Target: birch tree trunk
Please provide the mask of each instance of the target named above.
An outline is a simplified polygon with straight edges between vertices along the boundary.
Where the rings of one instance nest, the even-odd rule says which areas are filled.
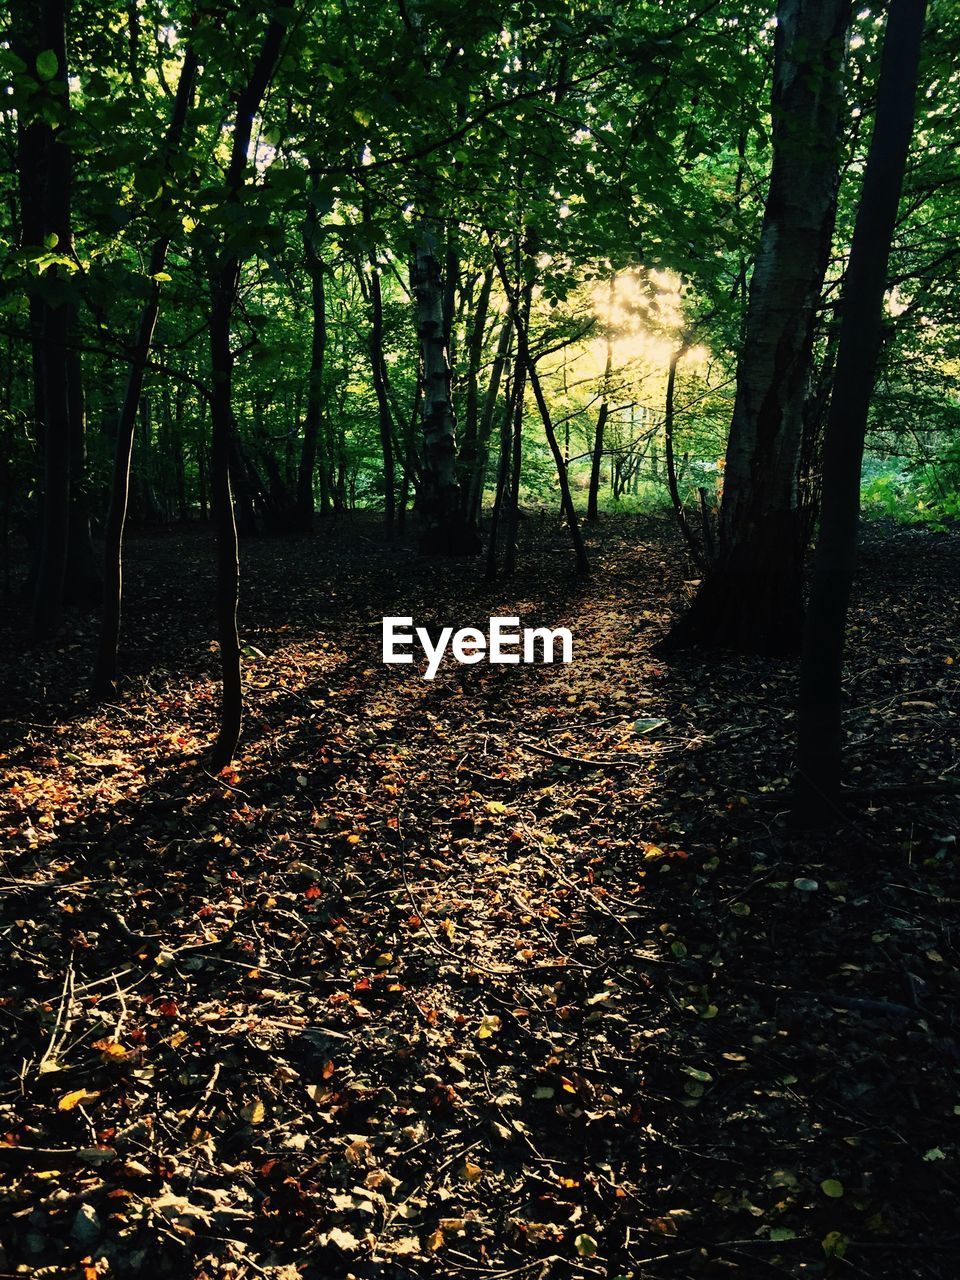
[[[474,555],[480,550],[480,539],[476,527],[465,519],[461,508],[457,469],[456,425],[451,390],[451,373],[444,336],[445,326],[442,283],[434,234],[425,221],[421,221],[411,266],[411,287],[415,303],[422,386],[423,474],[419,505],[424,526],[423,539],[425,549],[449,555]]]
[[[810,370],[815,314],[829,257],[839,175],[839,129],[842,104],[842,69],[851,0],[778,0],[773,95],[773,161],[759,247],[750,285],[744,340],[727,451],[716,554],[689,612],[675,626],[664,647],[675,648],[693,644],[780,655],[798,650],[802,621],[802,547],[797,515],[797,474],[804,399]]]

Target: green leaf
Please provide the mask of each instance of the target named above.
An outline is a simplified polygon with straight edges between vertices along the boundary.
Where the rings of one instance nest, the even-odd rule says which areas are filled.
[[[831,1257],[844,1258],[850,1239],[838,1231],[830,1231],[821,1242],[821,1246],[826,1256]]]
[[[49,249],[55,249],[59,243],[59,237],[57,233],[51,232],[44,236],[44,245]]]
[[[54,78],[57,74],[59,66],[59,62],[56,53],[51,49],[41,52],[36,59],[36,67],[38,75],[42,81],[48,81]]]
[[[820,1187],[822,1191],[827,1197],[836,1199],[841,1198],[844,1194],[844,1189],[843,1185],[839,1180],[833,1179],[827,1179],[821,1182]]]
[[[712,1082],[713,1077],[710,1072],[688,1066],[684,1066],[681,1070],[683,1074],[687,1075],[698,1081],[705,1082]]]
[[[577,1252],[581,1257],[591,1257],[595,1255],[598,1247],[597,1242],[593,1237],[585,1233],[581,1233],[574,1239],[574,1245]]]
[[[772,1228],[769,1234],[770,1241],[785,1241],[792,1240],[797,1238],[795,1231],[789,1228],[784,1227]]]
[[[634,726],[635,732],[640,735],[650,733],[666,725],[667,721],[661,718],[642,718],[635,721]]]

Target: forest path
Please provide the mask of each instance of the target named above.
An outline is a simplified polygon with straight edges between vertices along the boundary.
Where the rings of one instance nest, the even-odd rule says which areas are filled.
[[[649,656],[665,606],[685,589],[673,539],[624,521],[602,530],[589,584],[568,576],[568,547],[551,522],[524,529],[528,566],[513,583],[484,586],[460,564],[439,566],[346,532],[338,539],[245,546],[248,717],[238,766],[215,780],[202,768],[213,721],[206,546],[199,538],[133,544],[129,629],[141,670],[113,705],[92,713],[81,698],[41,709],[37,692],[86,659],[83,643],[36,664],[13,658],[26,730],[10,750],[0,944],[6,982],[0,1013],[9,1087],[0,1099],[0,1166],[14,1169],[5,1256],[73,1278],[83,1255],[103,1255],[116,1275],[240,1277],[248,1257],[271,1280],[497,1275],[685,1277],[696,1267],[745,1274],[822,1275],[828,1250],[847,1249],[846,1272],[866,1277],[934,1276],[916,1242],[929,1241],[934,1261],[953,1198],[960,1060],[955,1033],[955,805],[878,810],[829,845],[792,838],[758,796],[783,777],[790,755],[791,664],[688,658],[665,666]],[[941,774],[955,766],[957,540],[896,536],[868,554],[850,689],[864,770]],[[444,667],[433,683],[380,663],[380,616],[413,613],[419,622],[478,626],[494,613],[572,629],[578,658],[571,667]],[[24,1174],[27,1149],[36,1151],[57,1176]],[[898,1008],[879,1018],[869,1001]],[[666,723],[638,733],[638,718]]]

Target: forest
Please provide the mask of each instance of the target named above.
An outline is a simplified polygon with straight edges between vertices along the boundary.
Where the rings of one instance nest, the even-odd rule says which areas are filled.
[[[960,571],[960,7],[948,0],[116,0],[4,0],[0,30],[0,762],[0,1276],[196,1280],[692,1280],[703,1277],[947,1280],[957,1274],[960,1117],[957,633]]]

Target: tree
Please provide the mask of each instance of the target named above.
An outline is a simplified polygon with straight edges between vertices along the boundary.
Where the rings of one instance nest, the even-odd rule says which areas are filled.
[[[840,795],[842,744],[842,676],[846,619],[856,563],[860,509],[860,482],[868,412],[881,336],[887,268],[915,116],[920,57],[926,7],[925,0],[891,0],[884,41],[874,125],[846,273],[833,390],[824,439],[821,516],[813,580],[803,642],[799,696],[796,810],[805,820],[837,813]]]
[[[232,316],[239,282],[242,256],[228,217],[224,239],[211,271],[210,352],[211,376],[211,498],[217,538],[217,624],[222,680],[220,724],[211,762],[217,771],[231,761],[240,736],[242,717],[241,654],[237,619],[239,590],[239,551],[230,475],[234,427],[232,397],[233,353],[230,346]],[[224,180],[226,210],[233,212],[234,225],[240,205],[255,118],[279,58],[289,10],[275,10],[271,16],[249,79],[238,95],[229,165]]]
[[[41,216],[41,242],[56,251],[60,260],[38,284],[40,292],[40,378],[35,382],[40,398],[35,417],[43,429],[44,463],[40,542],[33,607],[33,633],[36,640],[48,640],[60,627],[70,540],[72,430],[68,343],[75,299],[72,283],[71,201],[73,178],[73,154],[69,144],[70,96],[66,49],[66,0],[41,0],[37,12],[22,12],[22,20],[36,22],[40,48],[34,60],[38,81],[33,109],[42,125],[32,132],[33,145],[38,145],[43,158],[38,179]],[[22,154],[22,163],[32,168],[32,158]],[[27,190],[34,182],[33,175],[20,189]],[[31,145],[25,129],[20,142]]]
[[[160,307],[162,283],[171,234],[166,230],[155,241],[150,254],[147,285],[148,297],[142,311],[132,350],[125,391],[117,422],[113,471],[104,538],[104,559],[101,625],[92,683],[94,695],[99,697],[108,695],[115,681],[122,608],[122,558],[123,538],[129,506],[130,477],[137,421],[146,368]],[[180,141],[195,88],[199,64],[195,48],[191,43],[186,50],[160,161],[165,166]]]
[[[323,415],[324,373],[327,333],[324,267],[317,244],[321,234],[317,164],[312,162],[303,237],[305,261],[310,287],[311,313],[311,345],[307,392],[307,402],[297,480],[296,514],[299,528],[306,532],[312,528],[314,512],[314,481]],[[323,509],[329,502],[328,460],[323,458],[321,474],[321,504]]]
[[[665,648],[704,645],[771,654],[794,652],[798,646],[802,621],[802,546],[797,516],[797,474],[804,400],[809,377],[815,317],[829,256],[839,177],[839,129],[843,99],[842,65],[851,0],[778,0],[773,93],[773,159],[760,242],[751,282],[743,343],[737,373],[737,391],[726,455],[723,494],[715,553],[689,611],[673,628]]]
[[[410,268],[411,290],[415,300],[423,391],[422,406],[423,442],[423,480],[420,497],[420,508],[424,526],[423,542],[426,549],[447,554],[474,555],[481,545],[477,531],[464,517],[457,472],[456,422],[451,389],[451,372],[445,335],[446,327],[443,304],[443,287],[434,232],[427,222],[423,220],[418,233]]]

